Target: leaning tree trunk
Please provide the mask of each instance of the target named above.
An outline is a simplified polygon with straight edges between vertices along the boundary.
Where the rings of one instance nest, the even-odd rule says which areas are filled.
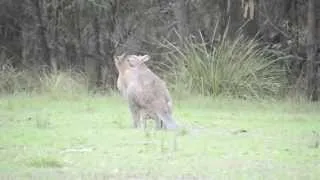
[[[316,32],[317,28],[316,21],[316,11],[315,7],[316,3],[316,0],[309,0],[308,3],[308,13],[307,28],[308,32],[307,37],[307,46],[308,44],[307,51],[307,71],[306,75],[307,81],[307,95],[310,100],[314,101],[318,100],[317,91],[317,67],[316,63],[317,47],[317,37]]]

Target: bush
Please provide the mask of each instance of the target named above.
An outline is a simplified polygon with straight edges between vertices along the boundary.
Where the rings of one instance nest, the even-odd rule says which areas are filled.
[[[192,92],[213,96],[222,95],[245,98],[251,97],[260,98],[267,96],[274,96],[279,95],[286,82],[285,74],[285,70],[281,67],[279,61],[283,58],[277,58],[268,52],[268,49],[259,47],[259,43],[254,40],[247,39],[242,36],[239,36],[232,41],[224,38],[210,50],[205,43],[196,43],[191,40],[186,40],[183,47],[180,48],[170,43],[166,47],[171,49],[175,49],[177,53],[172,53],[169,58],[175,64],[170,79],[175,79],[175,88],[179,90],[186,89]]]
[[[85,75],[84,74],[70,69],[70,70],[66,71],[62,71],[50,73],[44,73],[40,74],[39,78],[40,80],[40,92],[46,93],[50,93],[50,94],[55,96],[68,95],[79,95],[88,92],[88,81]]]
[[[3,65],[0,71],[0,94],[15,94],[20,92],[31,93],[43,93],[50,94],[54,96],[67,95],[75,95],[88,92],[88,80],[84,74],[71,69],[66,71],[62,71],[54,72],[50,73],[46,71],[39,71],[38,69],[26,70],[18,70],[9,65]]]
[[[30,91],[34,91],[39,85],[37,81],[37,77],[32,72],[28,71],[19,71],[11,66],[7,64],[2,66],[0,70],[0,93],[3,94],[14,94],[20,92]]]

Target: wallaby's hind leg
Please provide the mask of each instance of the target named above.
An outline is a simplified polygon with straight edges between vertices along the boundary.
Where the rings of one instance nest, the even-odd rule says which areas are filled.
[[[143,127],[143,129],[146,129],[147,127],[147,118],[143,116],[140,117],[140,122],[142,123]]]
[[[161,122],[162,126],[162,128],[171,130],[174,129],[178,128],[178,127],[174,119],[173,119],[171,114],[169,113],[157,113],[158,116]]]
[[[166,129],[166,128],[163,121],[161,119],[157,118],[155,121],[156,121],[156,127],[158,130],[162,129]]]
[[[162,120],[158,120],[160,121],[160,127],[163,129],[165,129],[165,126],[163,121]]]
[[[138,128],[140,123],[139,124],[140,119],[140,115],[141,116],[139,111],[137,107],[138,106],[133,105],[135,104],[129,103],[129,107],[131,114],[133,122],[133,126],[134,128]]]
[[[156,129],[159,130],[162,128],[162,121],[158,118],[153,119],[155,120],[156,125]]]
[[[140,113],[140,122],[143,126],[143,129],[146,129],[147,127],[147,122],[148,116],[145,112],[141,110]]]

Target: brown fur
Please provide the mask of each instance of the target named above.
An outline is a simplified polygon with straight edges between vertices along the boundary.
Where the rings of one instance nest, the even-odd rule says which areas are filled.
[[[134,127],[138,127],[141,121],[147,118],[155,119],[158,128],[162,127],[162,121],[166,127],[172,129],[176,128],[177,126],[175,122],[172,118],[172,100],[170,96],[165,82],[162,80],[147,67],[144,62],[148,61],[151,58],[147,55],[143,56],[129,55],[122,55],[115,58],[115,64],[119,73],[119,76],[117,82],[117,86],[120,92],[124,98],[128,100],[129,106],[133,119]]]

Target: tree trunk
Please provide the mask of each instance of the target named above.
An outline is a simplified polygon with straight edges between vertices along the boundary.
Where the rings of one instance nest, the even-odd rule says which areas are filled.
[[[259,21],[258,23],[259,17],[259,0],[255,0],[254,3],[255,1],[254,8],[254,14],[252,19],[248,18],[246,19],[247,21],[246,25],[244,27],[244,34],[250,38],[252,38],[256,37],[257,34],[259,29]]]
[[[54,38],[54,46],[52,50],[52,61],[56,62],[52,65],[57,66],[53,69],[59,70],[61,62],[57,60],[59,60],[60,59],[59,54],[59,49],[58,44],[60,35],[60,31],[58,27],[60,27],[60,23],[59,18],[60,20],[59,16],[61,12],[61,0],[57,0],[54,5],[55,5],[55,13],[54,18],[55,24],[54,35],[53,40]]]
[[[221,18],[220,35],[222,36],[225,32],[227,30],[228,36],[231,40],[232,39],[236,36],[236,33],[239,29],[240,28],[243,21],[242,15],[240,9],[241,11],[241,1],[239,0],[235,1],[229,0],[220,0],[219,3],[219,7],[221,11]]]
[[[189,3],[184,0],[178,0],[175,5],[175,9],[174,10],[176,19],[178,22],[178,31],[181,37],[183,38],[187,37],[189,33],[188,24],[188,8],[189,10],[188,4]]]
[[[51,68],[49,69],[53,68],[54,71],[56,68],[56,63],[51,61],[51,54],[46,35],[46,28],[42,19],[43,13],[42,15],[41,6],[41,1],[43,4],[43,1],[39,0],[32,0],[32,2],[35,8],[36,17],[38,22],[37,21],[38,27],[38,34],[40,41],[40,45],[43,49],[42,54],[43,52],[43,59],[46,64]]]
[[[79,1],[77,1],[76,8],[76,26],[76,38],[77,36],[75,43],[77,55],[78,64],[82,69],[84,66],[84,59],[82,43],[81,28],[81,6]]]
[[[117,81],[116,72],[117,74],[116,68],[114,64],[113,57],[115,53],[115,48],[116,48],[112,38],[115,32],[117,15],[120,7],[120,0],[116,0],[111,3],[109,15],[106,25],[107,26],[106,28],[109,35],[105,40],[104,47],[105,51],[104,58],[103,58],[106,63],[106,67],[102,70],[102,74],[104,79],[105,84],[109,86],[109,88],[113,89],[116,88],[116,79]]]
[[[309,100],[314,101],[318,100],[317,91],[317,76],[316,78],[317,72],[316,58],[317,52],[317,40],[316,29],[317,25],[316,24],[316,15],[315,17],[316,12],[315,5],[316,5],[315,0],[308,0],[308,13],[307,28],[308,32],[307,37],[307,46],[308,44],[307,51],[307,71],[306,75],[307,81],[307,96]]]
[[[95,49],[96,57],[98,57],[96,67],[97,76],[97,80],[96,84],[99,88],[101,85],[101,55],[101,51],[100,34],[100,27],[98,14],[96,14],[93,21],[94,34],[95,38]]]

